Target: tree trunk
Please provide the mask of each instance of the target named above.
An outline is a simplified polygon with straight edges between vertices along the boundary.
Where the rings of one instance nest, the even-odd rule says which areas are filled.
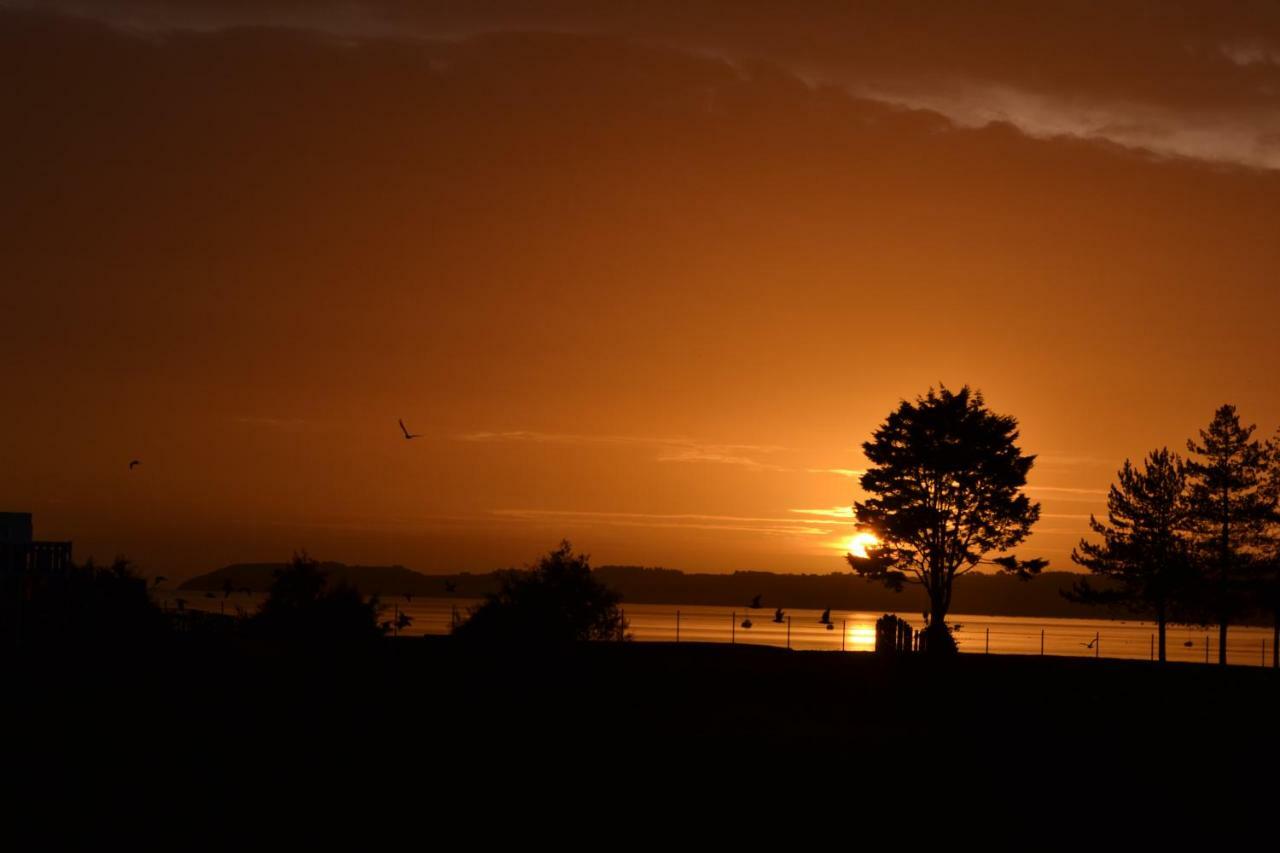
[[[1163,664],[1166,660],[1166,609],[1162,601],[1158,609],[1158,661]]]
[[[927,652],[931,655],[946,655],[956,652],[955,643],[946,626],[945,619],[947,608],[941,595],[935,598],[931,597],[930,608],[930,620],[926,630],[926,644]]]

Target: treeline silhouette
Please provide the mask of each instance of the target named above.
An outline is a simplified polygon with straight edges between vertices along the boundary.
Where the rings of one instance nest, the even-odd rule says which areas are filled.
[[[1108,494],[1106,520],[1090,517],[1094,538],[1083,538],[1071,558],[1090,571],[1092,578],[1080,579],[1063,595],[1080,603],[1116,605],[1157,620],[1159,627],[1159,660],[1165,660],[1166,624],[1171,620],[1218,626],[1218,662],[1225,665],[1229,625],[1251,621],[1272,624],[1272,667],[1280,667],[1280,434],[1273,440],[1254,439],[1255,425],[1243,426],[1236,408],[1230,404],[1219,407],[1209,425],[1186,443],[1187,459],[1165,447],[1150,452],[1138,466],[1126,458]]]
[[[920,613],[928,604],[921,590],[910,587],[899,593],[864,580],[847,571],[824,574],[794,574],[741,570],[730,573],[695,573],[660,567],[604,565],[592,569],[593,576],[619,594],[623,602],[645,604],[679,604],[732,607],[744,607],[758,594],[766,604],[798,608]],[[972,614],[1053,618],[1106,617],[1118,615],[1106,602],[1089,605],[1074,604],[1063,596],[1081,576],[1068,572],[1044,572],[1030,585],[1006,575],[971,574],[955,579],[954,611]],[[353,566],[325,561],[318,565],[336,582],[344,582],[369,595],[378,594],[388,601],[401,596],[483,598],[499,591],[504,571],[427,575],[399,566]],[[229,583],[234,590],[267,591],[275,574],[285,563],[235,564],[185,581],[179,589],[221,594]]]

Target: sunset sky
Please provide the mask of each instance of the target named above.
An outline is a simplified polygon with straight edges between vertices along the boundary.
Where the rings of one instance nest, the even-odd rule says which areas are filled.
[[[979,387],[994,410],[1018,417],[1043,518],[1019,555],[1047,557],[1060,570],[1124,458],[1183,444],[1226,401],[1269,437],[1280,423],[1280,9],[1275,3],[1034,3],[994,3],[684,2],[27,2],[0,0],[0,301],[4,402],[0,419],[0,511],[33,511],[38,538],[75,540],[77,557],[129,555],[147,572],[179,578],[235,561],[279,561],[304,548],[323,559],[472,572],[527,563],[565,537],[600,563],[662,565],[689,570],[842,571],[864,440],[896,404],[939,383]],[[397,418],[423,437],[405,442]]]

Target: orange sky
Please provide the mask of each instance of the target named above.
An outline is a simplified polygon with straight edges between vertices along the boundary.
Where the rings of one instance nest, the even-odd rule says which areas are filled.
[[[1044,515],[1024,553],[1061,568],[1121,461],[1166,443],[1176,449],[1226,401],[1269,436],[1280,422],[1276,377],[1280,307],[1280,15],[1261,5],[1135,4],[1110,21],[1078,4],[1046,4],[1035,18],[885,5],[725,3],[545,4],[286,3],[128,3],[86,19],[80,3],[50,3],[66,15],[0,7],[1,88],[0,349],[6,394],[0,429],[0,509],[34,511],[38,536],[75,539],[79,556],[125,554],[173,578],[234,561],[286,559],[295,548],[346,562],[397,562],[429,572],[523,564],[564,537],[605,561],[710,570],[840,571],[846,519],[818,513],[853,503],[861,443],[895,404],[939,382],[980,387],[995,410],[1019,417]],[[397,417],[425,437],[403,442]]]

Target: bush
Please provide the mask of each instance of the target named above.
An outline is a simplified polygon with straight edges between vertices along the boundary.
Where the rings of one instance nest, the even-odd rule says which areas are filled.
[[[127,558],[119,557],[109,566],[99,567],[92,560],[61,573],[32,573],[26,576],[16,575],[4,579],[1,612],[5,645],[16,643],[34,647],[67,647],[85,652],[110,650],[125,646],[145,646],[167,637],[170,630],[166,618],[149,596],[145,580],[137,575]]]
[[[508,570],[499,573],[500,589],[488,595],[484,603],[471,611],[469,618],[454,629],[454,634],[462,639],[496,643],[565,643],[588,640],[613,640],[625,636],[626,624],[619,606],[620,595],[592,576],[587,555],[574,555],[569,541],[563,541],[559,547],[540,559],[536,566],[526,570]]]
[[[307,645],[337,645],[367,642],[382,636],[385,632],[377,619],[381,609],[376,596],[366,600],[358,589],[344,582],[330,585],[327,573],[321,569],[319,563],[303,553],[296,555],[288,568],[276,571],[267,599],[257,613],[249,621],[250,631],[261,636]]]

